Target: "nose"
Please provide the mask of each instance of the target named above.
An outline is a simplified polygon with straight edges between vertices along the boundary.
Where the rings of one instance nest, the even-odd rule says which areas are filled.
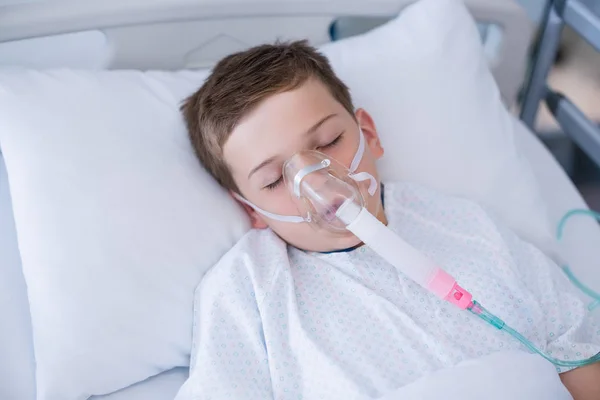
[[[289,188],[296,197],[300,197],[301,186],[308,177],[312,177],[315,172],[326,169],[330,166],[331,162],[324,154],[311,151],[300,152],[291,157],[283,166],[283,174]]]

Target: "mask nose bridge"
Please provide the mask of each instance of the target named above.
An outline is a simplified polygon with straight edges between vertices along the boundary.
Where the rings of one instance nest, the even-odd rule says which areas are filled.
[[[368,190],[369,194],[373,196],[377,187],[377,183],[375,179],[371,174],[364,172],[355,173],[364,155],[366,143],[362,129],[359,127],[359,142],[358,147],[348,168],[346,169],[349,171],[348,176],[357,182],[368,180],[370,180],[370,184]],[[298,170],[293,179],[292,191],[294,196],[297,198],[301,197],[300,190],[300,186],[303,179],[309,174],[328,167],[331,163],[329,159],[325,158],[321,163],[308,165]],[[299,157],[301,151],[290,158]]]
[[[328,159],[324,159],[319,163],[305,166],[297,172],[293,179],[293,193],[297,198],[301,198],[300,187],[302,182],[304,178],[310,174],[327,168],[331,165],[331,161]]]

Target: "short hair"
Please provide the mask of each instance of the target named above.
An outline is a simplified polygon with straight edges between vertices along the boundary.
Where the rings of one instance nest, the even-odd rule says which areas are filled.
[[[350,114],[354,116],[354,109],[349,89],[335,74],[326,57],[305,41],[288,42],[260,45],[228,56],[219,61],[199,90],[186,99],[181,108],[193,148],[202,165],[224,188],[239,192],[228,166],[223,157],[223,147],[231,133],[244,117],[260,103],[270,96],[295,89],[311,78],[318,79],[328,90],[331,94]]]

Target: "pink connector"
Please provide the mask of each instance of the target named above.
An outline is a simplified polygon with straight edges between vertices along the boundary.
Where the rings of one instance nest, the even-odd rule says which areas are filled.
[[[455,279],[445,271],[438,268],[428,285],[428,289],[442,299],[454,304],[462,309],[467,309],[472,303],[472,295],[467,291],[458,285]]]

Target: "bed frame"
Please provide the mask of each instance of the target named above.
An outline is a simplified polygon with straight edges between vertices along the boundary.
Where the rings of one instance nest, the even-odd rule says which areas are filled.
[[[344,18],[354,19],[351,30],[355,34],[384,22],[415,0],[165,0],[64,0],[59,3],[49,1],[0,7],[0,50],[3,45],[20,46],[29,54],[51,47],[58,50],[77,35],[87,34],[91,43],[80,50],[85,53],[95,45],[105,52],[98,68],[164,69],[168,70],[210,67],[226,54],[254,45],[279,39],[294,39],[305,38],[317,46],[331,40],[331,25]],[[527,53],[533,25],[515,0],[464,0],[473,15],[479,22],[499,27],[502,37],[491,60],[492,71],[499,86],[504,100],[509,105],[515,101],[525,73]],[[34,50],[31,46],[36,41],[44,41]],[[0,51],[0,66],[3,57]]]
[[[600,16],[598,11],[593,11],[581,0],[550,0],[546,7],[542,24],[542,33],[535,48],[533,61],[525,89],[520,117],[531,130],[535,132],[535,123],[540,104],[543,101],[554,116],[562,129],[596,164],[600,167],[600,129],[597,125],[599,121],[593,122],[585,116],[583,112],[565,96],[549,87],[547,83],[547,79],[558,50],[562,31],[565,26],[569,26],[596,49],[600,52]]]

